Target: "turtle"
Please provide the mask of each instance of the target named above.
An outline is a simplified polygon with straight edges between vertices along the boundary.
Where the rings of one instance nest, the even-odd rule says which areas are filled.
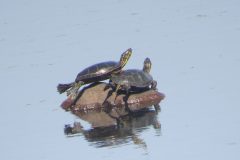
[[[71,99],[75,99],[77,95],[78,89],[83,85],[91,83],[109,79],[113,73],[114,74],[119,73],[121,70],[126,64],[131,56],[132,52],[132,51],[131,47],[124,52],[122,54],[119,62],[111,61],[103,62],[92,65],[86,68],[79,73],[78,74],[74,82],[73,82],[66,84],[58,84],[57,89],[60,94],[67,92],[67,97],[68,95]]]
[[[110,79],[110,84],[111,86],[115,86],[116,97],[117,97],[118,91],[121,90],[125,90],[128,96],[130,91],[146,89],[150,88],[149,87],[154,90],[157,90],[157,83],[152,77],[150,74],[150,72],[152,64],[149,58],[146,58],[144,61],[144,65],[142,70],[136,69],[131,69],[122,71],[121,73],[112,75]]]

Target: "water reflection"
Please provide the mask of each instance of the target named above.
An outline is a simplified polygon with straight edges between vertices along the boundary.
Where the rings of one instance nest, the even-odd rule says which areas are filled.
[[[147,130],[152,127],[156,130],[157,135],[160,135],[161,129],[161,125],[157,118],[157,114],[159,110],[145,109],[140,111],[123,117],[122,120],[122,125],[116,125],[116,120],[110,117],[109,115],[102,111],[96,111],[88,113],[81,113],[75,114],[82,119],[87,121],[92,124],[93,128],[89,129],[85,129],[79,122],[74,122],[72,125],[70,124],[65,125],[64,132],[68,137],[83,135],[88,142],[93,146],[98,148],[101,147],[107,147],[111,146],[112,147],[124,144],[133,143],[139,147],[146,148],[147,146],[144,139],[140,138],[140,133]]]

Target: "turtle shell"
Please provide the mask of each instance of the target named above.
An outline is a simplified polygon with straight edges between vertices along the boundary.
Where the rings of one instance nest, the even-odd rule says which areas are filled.
[[[75,82],[83,81],[85,83],[89,83],[104,80],[109,79],[112,72],[117,71],[121,69],[118,62],[110,61],[106,62],[104,62],[93,65],[88,67],[82,71],[78,74],[75,80]]]
[[[141,70],[133,69],[129,69],[131,70],[126,70],[121,72],[120,74],[114,75],[111,78],[112,82],[114,82],[116,84],[123,85],[127,85],[133,87],[147,87],[151,84],[153,80],[152,76],[148,73],[145,72]]]

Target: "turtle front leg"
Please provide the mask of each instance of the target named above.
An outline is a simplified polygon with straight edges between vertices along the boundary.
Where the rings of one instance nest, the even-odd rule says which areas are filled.
[[[118,83],[115,90],[116,97],[115,95],[114,103],[115,105],[115,102],[119,94],[119,90],[121,87],[120,83],[119,85]]]
[[[115,85],[111,80],[110,78],[109,83],[108,82],[104,88],[104,91],[108,90],[110,87],[113,91],[115,87]]]
[[[151,89],[158,91],[156,90],[158,90],[157,87],[157,81],[153,80],[151,84]]]
[[[114,94],[114,83],[112,81],[108,81],[110,82],[104,87],[104,91],[108,90],[109,88],[110,90],[109,89],[108,93],[105,99],[102,104],[103,105],[105,105],[106,102],[109,97],[112,96],[113,92]],[[110,89],[110,88],[111,88],[112,89]],[[115,96],[115,98],[116,98],[116,97]],[[115,101],[114,100],[114,102],[115,102]]]

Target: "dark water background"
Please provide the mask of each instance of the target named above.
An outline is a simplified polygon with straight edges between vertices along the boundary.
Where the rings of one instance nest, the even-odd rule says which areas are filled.
[[[240,78],[239,74],[240,62],[240,2],[236,0],[227,0],[161,1],[124,0],[84,1],[71,0],[67,1],[36,1],[25,0],[21,1],[0,1],[0,85],[1,91],[0,124],[1,128],[0,135],[0,159],[16,160],[21,159],[49,160],[56,159],[136,159],[140,160],[149,159],[236,159],[240,159],[240,104],[239,100],[240,90]],[[83,135],[68,137],[64,135],[64,125],[78,122],[79,118],[61,109],[58,105],[65,99],[65,95],[57,95],[56,86],[59,82],[69,82],[74,80],[77,73],[85,67],[101,61],[112,60],[118,60],[121,53],[129,47],[133,48],[133,54],[125,68],[142,68],[142,64],[145,57],[151,58],[153,64],[152,73],[154,79],[158,81],[158,90],[166,94],[165,100],[161,103],[162,111],[154,116],[161,124],[161,129],[155,129],[153,125],[142,125],[141,120],[132,123],[140,123],[138,127],[129,127],[123,132],[124,136],[116,136],[106,140],[92,140]],[[82,122],[88,129],[89,124]]]

